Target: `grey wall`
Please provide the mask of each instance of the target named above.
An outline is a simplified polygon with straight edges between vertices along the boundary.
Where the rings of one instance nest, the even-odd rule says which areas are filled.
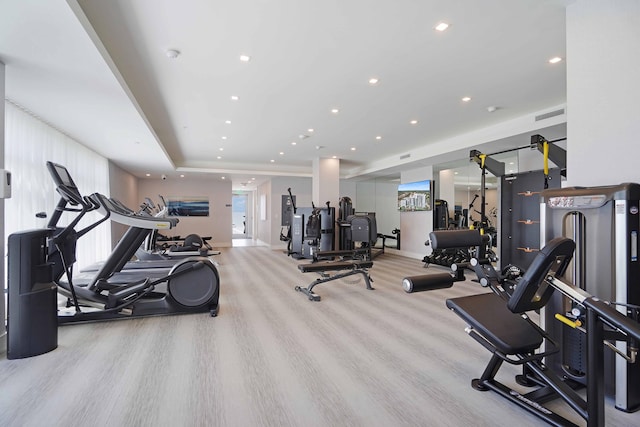
[[[427,249],[424,244],[433,228],[433,211],[421,211],[417,212],[400,212],[401,242],[401,253],[409,257],[420,259],[427,253]],[[407,183],[429,179],[433,179],[433,166],[426,166],[417,169],[402,171],[401,176],[401,183]]]
[[[232,245],[232,186],[231,182],[208,179],[181,178],[164,180],[156,179],[137,179],[137,190],[138,198],[148,197],[155,201],[160,193],[166,198],[172,196],[201,196],[208,197],[210,213],[208,217],[179,217],[179,223],[177,227],[162,234],[185,236],[189,234],[194,234],[213,237],[212,244],[216,247],[228,247]]]

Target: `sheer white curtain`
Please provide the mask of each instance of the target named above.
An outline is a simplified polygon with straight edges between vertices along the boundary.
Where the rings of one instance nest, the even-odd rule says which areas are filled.
[[[46,167],[47,160],[66,166],[83,196],[96,192],[109,195],[108,160],[94,152],[10,102],[5,102],[5,168],[12,172],[12,197],[5,200],[5,242],[11,233],[22,230],[46,227],[48,220],[36,218],[35,213],[44,212],[50,217],[59,199],[58,195]],[[107,257],[110,250],[110,237],[109,222],[105,222],[78,240],[76,269]],[[101,215],[90,212],[76,228],[77,230],[99,219]],[[68,224],[73,214],[66,212],[58,223],[62,226]]]

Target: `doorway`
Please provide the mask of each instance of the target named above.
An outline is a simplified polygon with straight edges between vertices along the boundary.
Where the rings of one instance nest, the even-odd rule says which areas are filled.
[[[245,239],[249,237],[247,230],[247,216],[248,194],[232,194],[232,239]]]

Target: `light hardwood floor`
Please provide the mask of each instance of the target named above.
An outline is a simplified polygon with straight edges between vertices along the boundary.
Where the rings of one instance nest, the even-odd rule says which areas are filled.
[[[470,380],[480,375],[490,354],[464,333],[464,323],[444,306],[445,298],[482,292],[475,282],[462,282],[449,289],[407,295],[400,287],[403,276],[445,271],[435,267],[424,269],[420,261],[387,254],[376,259],[371,274],[375,291],[366,290],[362,281],[338,280],[315,287],[323,301],[311,302],[293,287],[310,283],[318,276],[298,272],[297,261],[264,247],[227,248],[217,258],[221,280],[220,314],[214,319],[205,314],[172,316],[67,326],[59,329],[59,348],[47,354],[22,360],[0,359],[0,426],[517,426],[538,426],[544,423],[491,392],[481,393],[470,388]],[[640,425],[640,414],[623,414],[607,403],[607,426]],[[517,370],[508,366],[498,378],[512,385]],[[579,424],[585,424],[561,403],[552,403],[547,406],[569,415]]]

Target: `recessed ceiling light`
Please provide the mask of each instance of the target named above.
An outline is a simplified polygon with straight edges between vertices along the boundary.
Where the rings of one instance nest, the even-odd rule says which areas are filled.
[[[224,151],[224,149],[225,148],[221,147],[220,146],[219,151]]]
[[[252,181],[255,180],[255,177],[252,177],[251,179]]]
[[[229,120],[225,120],[225,124],[231,124],[231,121]]]
[[[339,112],[339,109],[335,108],[333,109],[331,109],[331,113],[336,114],[340,113]]]
[[[146,176],[149,177],[152,175],[150,173],[146,173]]]
[[[223,140],[227,140],[227,136],[222,136],[221,139]]]
[[[444,22],[441,22],[435,26],[434,29],[441,32],[446,30],[449,26],[450,25]]]
[[[271,159],[270,162],[273,163],[276,161],[273,159]]]
[[[217,159],[222,159],[222,156],[217,156]]]
[[[306,130],[310,133],[313,133],[314,131],[314,129],[312,128],[310,128]]]
[[[285,154],[284,152],[279,152],[279,156],[280,154],[281,156]]]
[[[222,176],[221,179],[224,180],[227,178],[224,176]]]
[[[375,78],[370,78],[368,82],[371,85],[377,85],[379,83],[379,79],[374,77]]]
[[[375,139],[377,140],[381,140],[382,138],[382,136],[376,136]]]
[[[509,162],[509,165],[513,165],[516,163],[513,162]]]
[[[411,120],[410,123],[412,125],[416,125],[418,122],[418,120]]]
[[[245,62],[249,62],[251,59],[251,57],[247,55],[240,55],[239,59],[241,60],[239,61]]]
[[[472,99],[470,97],[466,96],[467,97],[463,97],[462,100],[464,102],[468,102]]]
[[[183,174],[181,174],[180,177],[183,178],[186,176]]]
[[[292,144],[291,145],[295,146],[296,145],[298,144],[294,141],[290,143]]]
[[[458,175],[460,173],[458,172],[454,172],[454,175]]]
[[[175,59],[180,55],[180,51],[179,51],[175,49],[168,49],[166,52],[166,56],[171,59]]]
[[[351,151],[356,151],[356,147],[351,147]]]
[[[548,62],[552,64],[555,64],[562,61],[562,58],[560,57],[554,57],[550,59],[549,60]]]
[[[231,101],[232,100],[236,101],[240,99],[239,98],[237,95],[232,95],[231,97]]]

